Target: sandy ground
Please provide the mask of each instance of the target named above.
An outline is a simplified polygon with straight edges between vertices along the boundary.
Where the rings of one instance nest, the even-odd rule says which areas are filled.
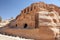
[[[34,40],[32,39],[28,39],[16,37],[9,36],[0,34],[0,40]]]

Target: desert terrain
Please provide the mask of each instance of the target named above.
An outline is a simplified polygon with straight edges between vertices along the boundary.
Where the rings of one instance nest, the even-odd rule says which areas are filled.
[[[0,34],[0,40],[31,40],[33,39],[28,39],[16,37],[5,35]]]

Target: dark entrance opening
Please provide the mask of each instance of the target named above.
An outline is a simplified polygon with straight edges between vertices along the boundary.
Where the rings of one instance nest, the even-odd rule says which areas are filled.
[[[17,28],[17,23],[16,26]]]
[[[27,28],[28,25],[26,24],[24,24],[24,28]]]

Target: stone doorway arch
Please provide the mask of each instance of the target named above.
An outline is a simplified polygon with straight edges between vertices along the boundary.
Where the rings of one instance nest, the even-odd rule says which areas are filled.
[[[25,28],[29,27],[28,26],[25,22],[24,27]]]

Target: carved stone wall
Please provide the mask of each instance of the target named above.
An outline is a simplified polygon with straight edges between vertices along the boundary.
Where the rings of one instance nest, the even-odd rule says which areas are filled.
[[[8,28],[3,28],[0,32],[6,32],[6,33],[15,35],[20,36],[27,38],[38,39],[45,39],[43,40],[48,39],[46,40],[50,39],[48,40],[54,39],[55,40],[56,36],[57,37],[59,33],[58,26],[60,29],[60,7],[58,7],[54,5],[50,4],[46,4],[42,2],[37,2],[39,3],[34,3],[32,4],[28,7],[21,11],[21,13],[17,16],[15,20],[14,20],[9,24]],[[19,28],[17,29],[12,29],[14,28]],[[12,28],[9,28],[10,27]],[[21,28],[21,29],[20,30],[20,28]],[[25,29],[24,30],[24,28],[25,28]],[[36,29],[35,30],[35,28],[36,28]]]
[[[48,19],[49,17],[48,16],[50,16],[50,18],[53,18],[52,16],[56,16],[54,17],[55,19],[52,20],[55,22],[57,21],[58,23],[57,25],[59,24],[60,21],[60,19],[57,16],[59,16],[60,15],[60,12],[59,11],[60,11],[60,9],[59,9],[60,8],[54,5],[51,4],[46,4],[42,2],[34,3],[24,9],[24,10],[21,11],[21,13],[20,13],[21,14],[16,17],[15,21],[16,20],[16,21],[11,24],[11,26],[17,26],[18,28],[24,28],[24,26],[27,26],[27,27],[25,27],[25,28],[38,28],[39,27],[39,21],[40,19],[38,17],[41,16],[41,13],[37,13],[42,11],[45,11],[44,13],[42,13],[43,15],[45,12],[48,12],[49,14],[44,14],[47,15]],[[47,21],[47,22],[53,22],[51,20],[42,19],[42,20],[45,20],[42,22]],[[54,12],[55,11],[56,13],[49,13],[49,12]],[[44,15],[43,16],[44,17]],[[12,25],[12,24],[14,24]],[[58,15],[57,15],[58,14]],[[57,16],[56,15],[57,15]],[[57,17],[57,18],[56,18]],[[58,22],[59,21],[59,22]],[[43,26],[44,26],[44,25]]]

